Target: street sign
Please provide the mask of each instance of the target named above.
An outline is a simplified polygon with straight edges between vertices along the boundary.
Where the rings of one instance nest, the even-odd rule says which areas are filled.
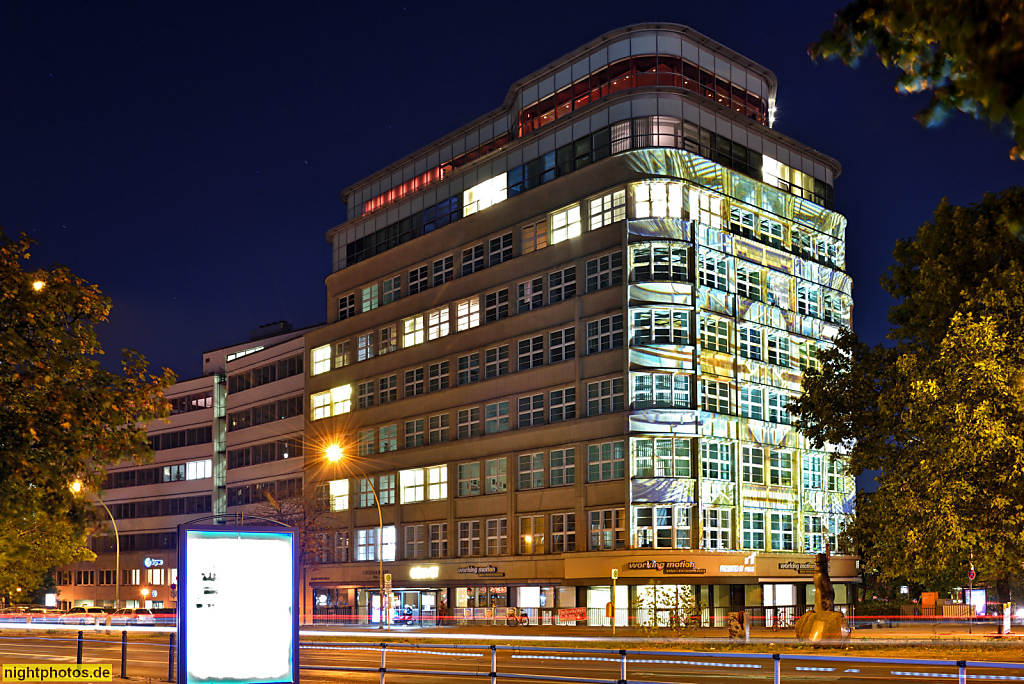
[[[386,592],[390,592],[392,588],[392,573],[384,573],[384,588]]]
[[[617,580],[618,576],[618,570],[616,569],[612,569],[611,573],[611,577],[613,580]]]
[[[968,576],[968,580],[973,582],[976,578],[977,576],[975,571],[973,567],[969,570]]]

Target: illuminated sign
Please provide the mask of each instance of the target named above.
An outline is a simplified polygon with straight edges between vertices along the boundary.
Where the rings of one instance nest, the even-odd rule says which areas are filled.
[[[813,573],[817,566],[816,562],[808,562],[789,561],[778,563],[778,570],[794,570],[799,573]]]
[[[146,568],[149,568],[163,566],[165,560],[156,558],[146,557],[143,563]]]
[[[182,684],[293,684],[298,683],[298,556],[295,530],[282,527],[239,527],[183,525],[179,527],[180,571],[180,612],[178,681]]]
[[[726,573],[755,573],[755,565],[756,551],[743,559],[743,565],[720,565],[719,572]]]
[[[670,561],[650,560],[631,562],[627,563],[625,569],[630,570],[654,570],[666,574],[706,574],[706,569],[696,567],[695,562],[688,560]]]
[[[503,573],[498,573],[497,567],[492,565],[485,566],[462,566],[457,569],[457,572],[461,574],[471,574],[497,576],[503,576]]]
[[[410,569],[410,578],[417,580],[437,579],[439,575],[439,566],[417,566]]]

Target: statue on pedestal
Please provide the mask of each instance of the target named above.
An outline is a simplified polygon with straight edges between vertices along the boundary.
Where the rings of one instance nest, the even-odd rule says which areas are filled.
[[[815,608],[800,617],[795,626],[798,640],[808,643],[845,643],[850,637],[850,628],[845,616],[841,612],[833,610],[835,595],[828,569],[830,548],[826,545],[825,553],[818,554],[813,579],[815,590]]]

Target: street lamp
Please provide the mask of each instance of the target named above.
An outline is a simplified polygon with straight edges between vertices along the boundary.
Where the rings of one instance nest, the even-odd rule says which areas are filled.
[[[114,579],[115,593],[115,610],[120,609],[119,600],[120,572],[120,552],[119,535],[115,519],[107,505],[99,497],[94,497],[96,502],[100,504],[107,513],[111,521],[113,527],[115,538],[115,575]],[[82,492],[82,482],[76,479],[71,485],[72,492],[77,493]]]
[[[377,536],[378,546],[377,553],[379,565],[379,592],[381,607],[380,623],[379,628],[383,630],[388,617],[384,589],[383,556],[383,530],[382,511],[379,499],[371,478],[350,460],[349,462],[368,483],[372,492],[378,513],[379,525]],[[331,444],[326,448],[325,457],[327,461],[336,464],[345,456],[342,449],[338,444]]]

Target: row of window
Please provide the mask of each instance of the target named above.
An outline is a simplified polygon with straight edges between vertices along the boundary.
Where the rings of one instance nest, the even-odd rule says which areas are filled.
[[[110,512],[114,519],[133,519],[166,516],[208,513],[212,511],[212,497],[208,494],[160,499],[153,499],[109,504]]]
[[[192,480],[203,479],[212,477],[212,459],[202,459],[179,464],[128,470],[123,470],[108,472],[104,489],[113,489],[186,480]]]
[[[171,415],[175,415],[188,412],[212,408],[213,404],[213,394],[212,390],[207,390],[202,392],[189,394],[184,396],[168,398],[171,408]]]
[[[151,586],[175,585],[177,581],[177,568],[152,568],[148,569],[122,569],[121,574],[121,586],[137,586],[144,583]],[[54,575],[55,584],[59,586],[86,585],[114,586],[117,572],[113,569],[96,570],[56,571]]]
[[[164,432],[149,436],[148,441],[150,448],[155,451],[164,450],[188,446],[212,443],[212,426],[201,426],[181,430]]]
[[[289,438],[280,440],[251,445],[227,451],[227,469],[239,468],[292,458],[301,458],[303,454],[303,445],[301,439],[295,438]]]
[[[234,412],[229,413],[227,417],[227,428],[229,432],[264,424],[279,420],[303,415],[303,395],[297,395],[258,406],[250,407]]]
[[[284,480],[255,483],[229,487],[227,491],[227,507],[261,503],[267,500],[267,495],[276,499],[281,499],[299,496],[303,492],[302,477]]]
[[[156,532],[154,533],[121,533],[119,537],[119,543],[122,551],[172,550],[177,548],[177,532]],[[118,540],[112,535],[95,535],[90,537],[90,547],[93,552],[113,552],[117,549]]]
[[[295,356],[237,373],[228,376],[228,393],[230,394],[261,386],[279,380],[303,373],[303,354]]]

